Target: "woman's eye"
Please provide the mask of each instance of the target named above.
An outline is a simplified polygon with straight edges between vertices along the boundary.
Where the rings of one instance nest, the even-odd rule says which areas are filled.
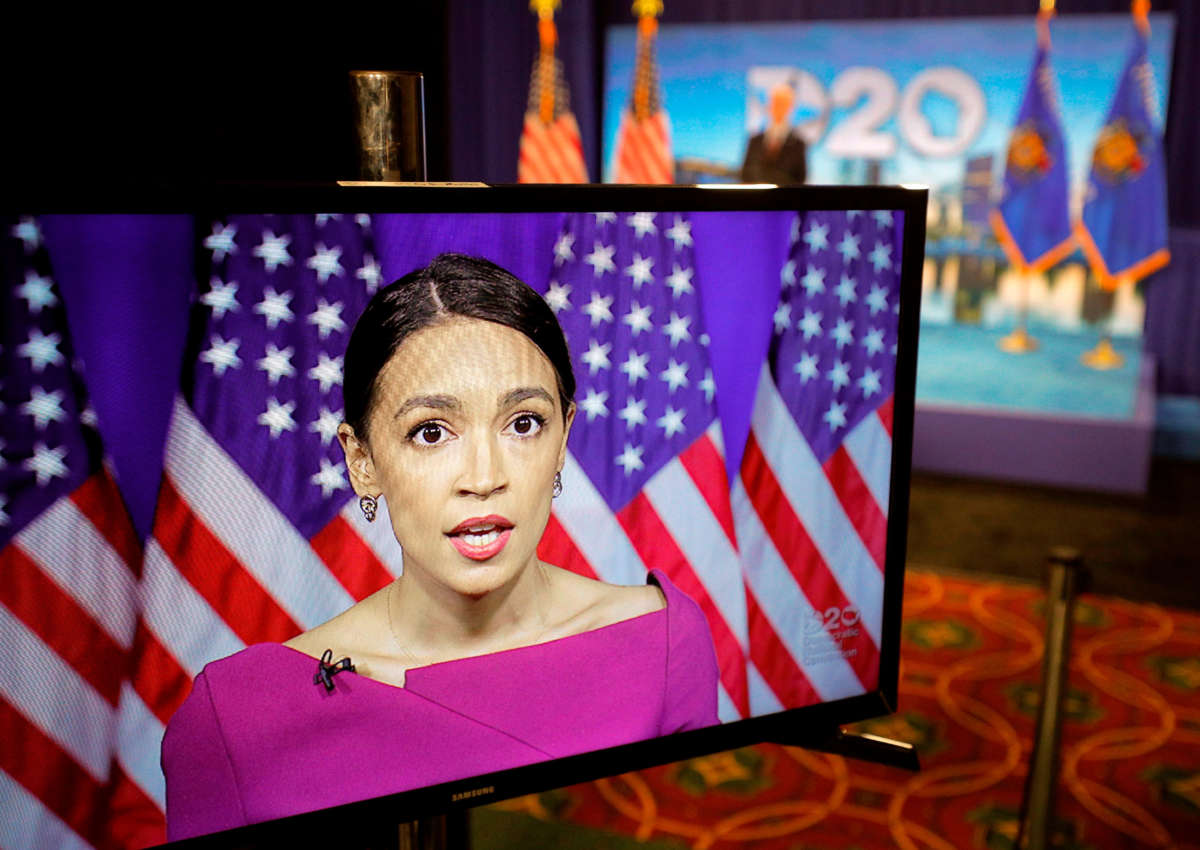
[[[530,414],[522,414],[512,421],[511,427],[515,433],[521,436],[531,436],[540,430],[542,426],[542,422],[541,418]]]
[[[442,426],[435,423],[423,423],[412,432],[411,437],[416,443],[423,445],[433,445],[441,442],[445,434],[445,430]]]

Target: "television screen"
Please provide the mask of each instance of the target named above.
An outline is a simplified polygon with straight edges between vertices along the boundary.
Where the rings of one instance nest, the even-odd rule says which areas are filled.
[[[111,789],[109,820],[141,839],[166,837],[247,845],[366,824],[390,823],[761,740],[819,744],[840,725],[894,709],[926,192],[902,188],[416,187],[248,189],[128,201],[120,214],[28,208],[5,229],[3,547],[30,577],[2,598],[5,633],[76,705],[68,718],[52,709],[46,688],[5,687],[21,747],[52,754],[70,779]],[[61,808],[62,779],[43,784],[17,764],[2,770],[32,817]],[[46,621],[45,598],[73,616]]]

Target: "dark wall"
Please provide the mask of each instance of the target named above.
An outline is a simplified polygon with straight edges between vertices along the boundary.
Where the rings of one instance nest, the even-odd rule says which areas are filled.
[[[354,176],[356,166],[348,72],[355,69],[417,70],[425,73],[427,126],[430,137],[444,141],[428,146],[430,176],[447,177],[445,4],[431,3],[329,4],[312,12],[277,6],[273,12],[249,9],[245,4],[193,6],[182,25],[149,17],[121,20],[118,14],[92,20],[61,10],[53,14],[26,8],[7,15],[0,58],[0,108],[4,117],[4,183],[36,186],[48,182],[98,181],[107,185],[176,183],[219,180],[322,181]]]

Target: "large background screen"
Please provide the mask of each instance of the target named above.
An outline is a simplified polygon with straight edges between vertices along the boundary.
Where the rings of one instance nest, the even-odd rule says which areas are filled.
[[[1032,287],[1025,287],[994,238],[988,218],[1003,188],[1006,154],[1034,55],[1037,34],[1031,17],[889,21],[666,25],[655,41],[664,107],[670,118],[672,151],[681,167],[698,162],[701,172],[680,174],[680,183],[725,179],[704,173],[703,164],[738,171],[751,137],[766,128],[769,91],[782,83],[791,87],[797,101],[790,121],[807,146],[807,182],[819,184],[917,183],[929,186],[931,198],[923,322],[939,328],[1007,329],[1024,309],[1044,328],[1069,336],[1084,333],[1097,323],[1121,338],[1140,338],[1144,313],[1142,297],[1131,290],[1111,304],[1085,291],[1086,263],[1077,251]],[[1081,214],[1095,144],[1122,72],[1132,38],[1128,15],[1061,15],[1051,20],[1051,80],[1064,133],[1072,221]],[[620,119],[633,83],[636,30],[632,25],[609,28],[605,53],[603,145],[606,180],[610,179]],[[1165,127],[1174,21],[1170,13],[1152,13],[1147,49],[1153,95],[1150,109],[1160,131]],[[926,377],[917,391],[923,401],[994,402],[986,393]],[[979,334],[957,333],[953,344],[963,351]]]

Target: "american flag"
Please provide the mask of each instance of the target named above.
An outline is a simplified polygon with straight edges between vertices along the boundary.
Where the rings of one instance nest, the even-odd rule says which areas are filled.
[[[760,374],[748,441],[732,501],[748,591],[750,707],[755,715],[863,693],[877,686],[890,475],[892,410],[900,287],[902,216],[901,212],[820,211],[799,213],[793,225],[789,257],[781,272],[781,291],[768,355]]]
[[[670,184],[674,182],[674,162],[671,150],[669,119],[661,101],[658,84],[658,74],[654,56],[654,48],[657,23],[652,15],[646,13],[639,21],[634,87],[630,103],[623,114],[616,141],[614,179],[615,183],[656,184]]]
[[[685,213],[603,213],[567,215],[555,245],[550,285],[545,297],[562,324],[571,349],[577,381],[577,412],[569,442],[569,457],[563,472],[563,493],[556,501],[539,553],[547,561],[618,584],[644,584],[648,568],[660,568],[704,609],[713,635],[721,676],[719,711],[725,720],[746,716],[748,709],[745,658],[747,627],[744,585],[737,553],[705,325],[697,295],[691,225]]]
[[[0,638],[7,657],[0,670],[0,845],[11,848],[82,847],[106,843],[107,790],[113,778],[112,757],[119,734],[117,706],[134,634],[136,572],[141,560],[140,546],[112,477],[104,464],[96,424],[73,353],[61,294],[54,280],[38,223],[32,218],[3,221],[0,239],[4,280],[0,300],[0,426]]]
[[[165,724],[188,693],[191,680],[207,662],[230,654],[253,642],[284,640],[327,620],[391,580],[400,570],[400,558],[385,512],[374,525],[365,523],[352,496],[335,430],[342,419],[341,387],[344,350],[351,327],[380,282],[367,215],[244,216],[217,221],[202,242],[208,280],[194,308],[194,337],[167,438],[164,475],[140,585],[140,610],[131,683],[122,693],[120,765],[125,779],[116,807],[127,845],[162,837],[163,780],[158,758]]]
[[[541,48],[534,62],[528,102],[520,144],[518,183],[588,183],[579,128],[569,104],[569,94],[561,63],[554,54],[554,27],[552,19],[545,18],[538,23],[542,34]]]

